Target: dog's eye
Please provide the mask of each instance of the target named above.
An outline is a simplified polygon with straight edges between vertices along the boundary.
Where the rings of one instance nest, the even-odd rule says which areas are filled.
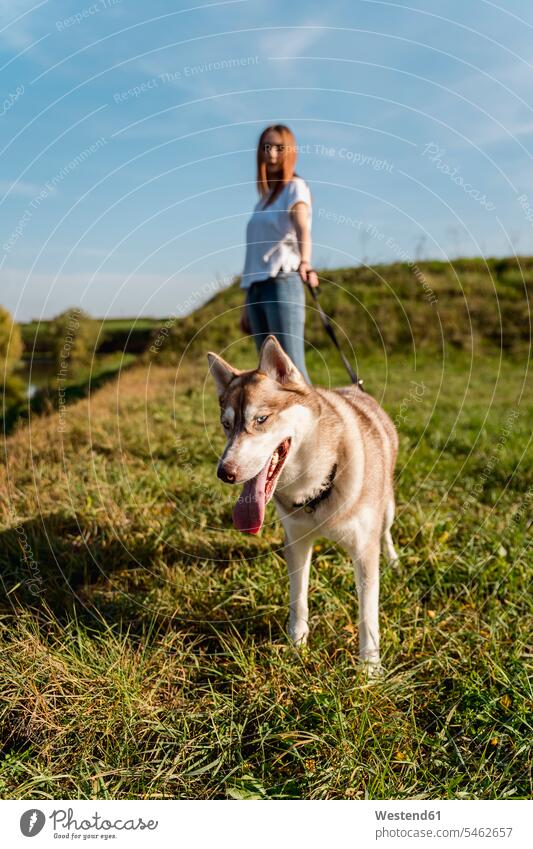
[[[221,423],[224,429],[226,430],[230,429],[230,425],[228,421],[221,421]]]
[[[269,417],[268,415],[263,415],[255,418],[255,422],[260,425],[264,424]]]

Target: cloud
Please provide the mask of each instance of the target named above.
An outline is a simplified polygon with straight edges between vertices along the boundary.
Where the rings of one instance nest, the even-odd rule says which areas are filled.
[[[43,188],[42,185],[22,181],[18,181],[14,183],[10,181],[0,181],[0,193],[5,194],[9,193],[13,196],[26,197],[32,198],[39,194]]]
[[[36,40],[36,36],[33,32],[37,10],[46,3],[36,3],[32,0],[0,0],[0,42],[13,51],[22,50],[29,46]]]
[[[258,44],[258,50],[259,54],[281,58],[300,55],[316,44],[324,35],[323,22],[311,18],[299,25],[292,28],[275,30],[262,36]]]
[[[478,72],[469,73],[454,82],[450,93],[437,96],[433,101],[433,110],[439,114],[457,115],[453,123],[469,140],[463,144],[475,143],[483,148],[491,144],[505,142],[512,144],[513,139],[518,140],[533,133],[533,110],[522,102],[520,87],[532,72],[521,64],[514,63],[513,65],[488,69],[490,77]],[[457,99],[455,92],[467,99],[472,105]],[[458,139],[457,146],[463,146]],[[501,96],[495,97],[496,91]]]

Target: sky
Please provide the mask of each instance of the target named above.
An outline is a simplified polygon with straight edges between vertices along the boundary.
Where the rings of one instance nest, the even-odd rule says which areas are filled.
[[[3,101],[0,105],[0,301],[20,321],[50,317],[71,306],[80,306],[95,317],[184,315],[241,272],[244,260],[246,223],[256,201],[255,150],[259,133],[267,124],[282,122],[293,128],[300,149],[296,171],[308,181],[313,197],[313,264],[320,268],[457,256],[531,254],[533,237],[532,135],[533,6],[530,2],[337,0],[190,2],[103,0],[72,2],[0,0],[0,67]]]

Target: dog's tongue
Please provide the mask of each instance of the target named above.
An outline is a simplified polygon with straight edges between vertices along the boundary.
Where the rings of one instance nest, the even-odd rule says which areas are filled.
[[[235,527],[240,531],[253,534],[257,534],[262,526],[264,518],[266,497],[265,490],[267,475],[270,462],[270,457],[263,469],[256,476],[245,483],[240,496],[235,505],[233,511],[233,522]]]

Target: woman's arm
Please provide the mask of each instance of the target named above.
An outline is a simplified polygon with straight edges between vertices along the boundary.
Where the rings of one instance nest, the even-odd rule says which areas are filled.
[[[312,245],[309,227],[309,209],[307,204],[303,201],[299,201],[293,205],[289,211],[297,237],[300,252],[301,260],[299,271],[301,278],[304,283],[308,283],[313,287],[319,286],[318,276],[311,266],[311,257]]]

